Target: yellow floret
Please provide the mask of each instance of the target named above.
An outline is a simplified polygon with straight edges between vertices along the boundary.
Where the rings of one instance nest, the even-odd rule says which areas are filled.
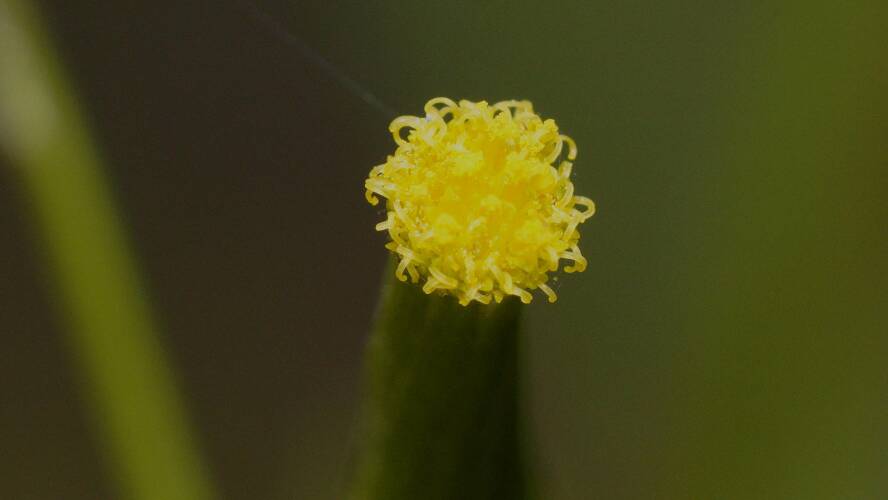
[[[528,101],[505,101],[494,104],[436,98],[426,103],[424,117],[400,116],[389,127],[398,148],[384,164],[374,167],[365,183],[367,201],[376,206],[379,195],[387,199],[387,217],[375,229],[388,232],[392,240],[385,246],[400,257],[396,275],[402,281],[424,282],[422,289],[428,294],[438,290],[455,295],[464,306],[475,300],[486,304],[512,294],[528,304],[532,299],[531,290],[541,289],[552,303],[557,297],[547,284],[548,273],[558,271],[561,258],[570,261],[564,272],[584,271],[586,262],[577,245],[580,236],[576,227],[594,214],[593,201],[575,194],[570,174],[577,151],[574,141],[561,133],[552,119],[543,120]]]

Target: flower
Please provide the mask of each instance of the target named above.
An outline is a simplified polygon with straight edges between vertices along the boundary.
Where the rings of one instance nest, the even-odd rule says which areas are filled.
[[[398,147],[384,164],[374,167],[365,183],[367,201],[376,206],[379,196],[386,198],[386,220],[376,225],[376,230],[387,231],[392,240],[385,246],[400,257],[395,276],[402,281],[423,282],[422,291],[430,294],[438,290],[454,295],[463,306],[475,301],[487,304],[513,294],[527,304],[533,299],[530,290],[541,289],[553,303],[557,294],[546,284],[550,272],[558,271],[561,258],[570,261],[564,272],[583,271],[587,264],[578,247],[578,225],[593,215],[596,205],[588,198],[575,195],[570,176],[577,149],[572,139],[560,133],[554,121],[537,116],[530,101],[475,102],[438,97],[427,102],[424,117],[402,116],[394,119],[389,128]]]

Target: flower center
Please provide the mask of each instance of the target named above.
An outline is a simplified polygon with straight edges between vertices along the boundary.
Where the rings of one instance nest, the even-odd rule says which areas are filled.
[[[558,168],[552,166],[567,143],[569,160],[576,156],[572,140],[558,133],[557,125],[534,114],[529,103],[509,101],[492,105],[462,101],[458,105],[447,99],[434,99],[426,105],[426,117],[399,117],[390,126],[399,148],[386,164],[374,168],[367,182],[368,200],[374,203],[376,194],[388,199],[388,219],[376,228],[389,231],[393,241],[386,246],[401,256],[398,277],[406,280],[405,270],[415,282],[425,276],[424,291],[445,290],[457,295],[461,302],[500,300],[506,295],[515,295],[529,303],[531,296],[527,289],[541,288],[553,301],[555,294],[546,284],[547,272],[557,270],[561,258],[575,261],[566,271],[579,270],[586,264],[577,247],[577,225],[591,216],[592,200],[573,195],[570,161],[562,161]],[[411,129],[404,140],[401,133],[402,127]],[[588,207],[583,213],[575,208],[576,204]]]

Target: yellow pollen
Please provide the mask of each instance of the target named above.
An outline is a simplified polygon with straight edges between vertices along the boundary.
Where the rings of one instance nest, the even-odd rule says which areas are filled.
[[[540,289],[552,303],[557,295],[547,284],[549,273],[558,271],[562,259],[568,261],[564,272],[582,272],[587,264],[578,247],[578,225],[593,215],[595,207],[591,199],[575,195],[570,176],[577,149],[573,140],[559,132],[555,121],[537,116],[529,101],[503,101],[490,106],[487,102],[455,101],[438,97],[426,103],[424,117],[400,116],[389,126],[398,149],[384,163],[372,169],[365,183],[367,201],[376,206],[379,196],[386,198],[387,216],[375,229],[388,232],[391,241],[385,246],[401,259],[395,273],[399,280],[420,283],[425,293],[439,291],[456,296],[461,304],[498,302],[512,294],[528,304],[532,299],[531,290]]]

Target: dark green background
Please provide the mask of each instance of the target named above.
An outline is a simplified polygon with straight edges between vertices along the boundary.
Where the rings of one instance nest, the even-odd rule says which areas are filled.
[[[524,350],[527,394],[545,484],[551,499],[876,499],[888,497],[888,8],[884,2],[394,2],[266,2],[254,4],[403,114],[418,113],[426,99],[440,95],[477,100],[527,98],[577,140],[581,152],[575,167],[577,191],[597,201],[599,213],[584,226],[581,247],[591,263],[586,273],[561,279],[555,306],[538,299],[529,309]],[[382,236],[372,230],[380,214],[363,200],[363,177],[393,148],[384,116],[360,101],[251,14],[248,2],[78,2],[38,1],[108,166],[110,178],[214,477],[226,499],[335,499],[350,466],[363,349],[385,259]],[[0,498],[115,498],[76,389],[76,371],[66,348],[39,244],[13,168],[0,167]]]

